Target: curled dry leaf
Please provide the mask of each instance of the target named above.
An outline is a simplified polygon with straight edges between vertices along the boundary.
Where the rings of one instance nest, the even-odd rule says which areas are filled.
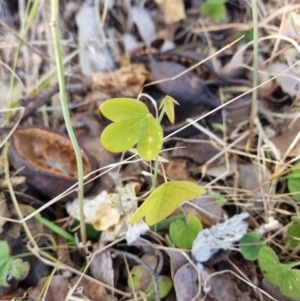
[[[116,189],[117,193],[108,193],[107,191],[103,191],[98,195],[92,198],[85,198],[84,211],[86,219],[85,221],[92,224],[97,231],[102,231],[101,241],[112,241],[118,237],[120,237],[126,233],[127,229],[127,222],[137,207],[137,201],[136,192],[139,191],[140,187],[138,183],[130,183],[125,186],[117,186]],[[79,220],[78,198],[71,203],[68,203],[66,207],[68,214],[74,218]]]
[[[179,21],[183,19],[185,19],[186,15],[185,14],[184,1],[182,0],[155,0],[155,1],[160,7],[163,11],[165,15],[165,21],[167,24],[171,24]]]
[[[136,97],[145,81],[147,80],[151,81],[151,77],[149,73],[143,65],[139,64],[132,64],[127,66],[122,67],[116,71],[105,74],[97,73],[93,73],[93,81],[96,87],[112,95],[116,95],[120,96],[120,94],[129,97]]]
[[[282,75],[278,75],[276,79],[276,80],[280,86],[283,91],[292,97],[296,97],[299,93],[300,87],[300,77],[297,69],[295,68],[291,69],[290,70],[288,65],[287,64],[279,63],[274,63],[268,66],[268,72],[273,75],[276,75],[281,73],[284,72]]]
[[[44,194],[49,197],[54,197],[62,193],[77,182],[77,166],[74,151],[71,142],[66,135],[48,128],[36,127],[29,127],[16,130],[11,138],[10,149],[10,159],[15,169],[20,169],[19,174],[27,177],[27,183]],[[96,169],[96,161],[87,152],[84,148],[81,148],[82,152],[84,176]],[[86,191],[92,187],[92,182],[84,186]]]

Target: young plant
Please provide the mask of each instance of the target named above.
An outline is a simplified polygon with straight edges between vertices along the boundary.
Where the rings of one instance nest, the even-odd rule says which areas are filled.
[[[156,224],[167,217],[178,207],[181,202],[191,200],[206,192],[205,190],[197,184],[186,181],[174,181],[166,182],[156,189],[156,180],[158,168],[158,155],[161,150],[163,141],[163,132],[160,123],[165,112],[171,122],[174,122],[174,103],[177,102],[168,96],[162,101],[160,116],[154,117],[149,111],[146,105],[135,99],[125,98],[118,98],[109,100],[105,102],[100,106],[100,110],[104,116],[113,122],[103,132],[101,136],[102,145],[108,150],[115,153],[127,151],[137,144],[137,151],[141,158],[148,161],[155,160],[155,165],[153,179],[153,191],[140,207],[136,211],[129,222],[130,224],[140,221],[143,217],[149,226]]]
[[[10,285],[6,281],[13,278],[20,280],[24,279],[27,275],[29,271],[30,267],[28,262],[23,262],[22,259],[10,256],[10,252],[9,245],[4,241],[0,241],[0,268],[1,266],[0,273],[0,286],[7,287]]]
[[[200,13],[204,16],[209,16],[213,21],[218,23],[224,20],[227,14],[227,11],[225,3],[228,1],[226,0],[206,0],[206,2],[201,5],[200,9]]]
[[[283,294],[289,298],[293,300],[299,300],[300,292],[300,269],[292,269],[296,266],[300,266],[299,262],[288,263],[286,264],[281,264],[275,252],[270,248],[265,246],[260,249],[258,256],[258,260],[259,266],[263,273],[265,278],[273,285],[278,286]]]

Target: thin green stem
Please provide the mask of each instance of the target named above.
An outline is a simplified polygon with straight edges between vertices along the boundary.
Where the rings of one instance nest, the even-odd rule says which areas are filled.
[[[57,27],[59,15],[59,0],[51,0],[51,23],[50,23],[54,44],[56,64],[57,64],[57,70],[60,93],[60,100],[62,108],[64,119],[66,125],[67,131],[71,141],[75,153],[77,165],[78,181],[78,189],[79,211],[80,219],[81,239],[84,246],[85,246],[87,241],[86,236],[86,232],[84,210],[84,201],[83,196],[84,188],[83,177],[84,179],[83,167],[82,154],[72,127],[68,106],[66,92],[65,84],[64,69],[62,57],[61,45],[58,27]]]
[[[8,143],[5,143],[3,153],[3,167],[5,178],[11,198],[13,204],[17,214],[20,221],[24,219],[24,218],[21,211],[16,197],[13,188],[10,178],[9,169],[9,163],[7,153],[8,155]],[[38,250],[38,246],[31,233],[25,221],[24,220],[21,224],[28,238],[33,246],[35,250]]]
[[[253,86],[254,90],[252,92],[252,99],[251,116],[252,123],[253,121],[257,115],[258,108],[257,101],[257,97],[258,93],[256,88],[258,84],[258,17],[257,2],[256,0],[252,0],[252,9],[253,29]]]
[[[153,177],[152,180],[152,190],[154,190],[156,188],[157,184],[158,166],[159,162],[158,157],[158,155],[155,160],[154,171]],[[158,119],[158,121],[160,124],[165,113],[165,108],[163,107],[160,113]]]

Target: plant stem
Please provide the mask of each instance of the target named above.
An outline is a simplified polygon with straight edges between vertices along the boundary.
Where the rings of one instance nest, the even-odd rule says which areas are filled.
[[[253,29],[253,88],[257,87],[258,83],[258,19],[257,2],[256,0],[252,0],[252,9]],[[254,89],[252,93],[252,97],[251,118],[252,123],[253,121],[257,115],[258,106],[257,105],[257,89]]]
[[[83,195],[84,190],[83,179],[84,178],[82,157],[80,148],[77,141],[75,134],[72,127],[67,101],[66,93],[64,72],[64,68],[62,60],[62,55],[59,31],[57,26],[58,22],[59,10],[58,11],[59,4],[59,0],[51,0],[51,23],[50,23],[54,44],[56,62],[60,94],[60,100],[64,118],[68,134],[70,138],[75,153],[77,165],[78,181],[78,191],[79,209],[80,219],[81,239],[84,246],[85,246],[87,241],[86,236]]]
[[[152,190],[154,190],[156,188],[157,184],[158,166],[159,161],[158,160],[158,155],[155,160],[154,171],[154,172],[152,180]],[[160,124],[165,113],[165,108],[163,107],[160,113],[158,119],[158,121]]]

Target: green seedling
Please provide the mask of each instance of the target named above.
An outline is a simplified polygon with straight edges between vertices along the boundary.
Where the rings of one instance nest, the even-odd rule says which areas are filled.
[[[106,149],[115,153],[127,151],[137,143],[137,150],[140,156],[145,160],[149,161],[155,159],[162,147],[163,135],[162,129],[159,123],[152,115],[145,104],[134,99],[126,98],[115,98],[117,99],[112,99],[105,102],[100,106],[100,110],[105,117],[114,122],[107,127],[103,132],[101,136],[101,142]]]
[[[38,221],[48,228],[53,232],[63,237],[67,240],[73,244],[75,244],[76,243],[74,237],[68,232],[62,228],[50,221],[42,217],[41,215],[37,214],[35,217]]]
[[[200,221],[196,216],[191,214],[187,214],[186,219],[185,221],[179,219],[174,221],[170,224],[169,233],[171,239],[175,245],[179,248],[187,249],[191,249],[194,241],[196,238],[198,234],[202,229],[202,225]]]
[[[22,259],[10,256],[10,251],[9,246],[6,241],[0,241],[0,286],[7,287],[10,285],[7,282],[8,279],[10,279],[14,278],[18,280],[20,280],[24,279],[27,275],[29,271],[30,267],[28,262],[23,262]]]
[[[166,218],[184,201],[192,200],[205,193],[204,189],[195,183],[184,181],[174,181],[166,182],[156,189],[156,181],[158,169],[158,155],[162,148],[163,136],[163,132],[160,123],[165,112],[172,123],[174,120],[174,108],[175,100],[167,96],[160,107],[161,111],[160,116],[155,119],[149,111],[146,105],[135,99],[123,98],[112,99],[105,102],[100,106],[100,110],[104,116],[113,122],[103,132],[100,139],[104,147],[111,152],[122,152],[130,150],[137,144],[137,153],[145,160],[156,160],[154,169],[153,182],[153,191],[150,195],[138,209],[131,218],[129,222],[131,224],[139,221],[144,218],[146,223],[150,226],[158,223]]]
[[[240,248],[240,250],[244,258],[251,261],[257,260],[259,251],[265,244],[261,239],[260,235],[256,232],[252,232],[247,234],[241,239],[239,244]]]
[[[206,0],[206,2],[201,5],[200,9],[200,13],[204,16],[209,16],[213,21],[218,23],[222,21],[226,18],[227,12],[226,5],[224,4],[228,1],[226,0]]]
[[[265,246],[260,249],[258,256],[258,260],[259,266],[263,273],[266,279],[273,285],[278,286],[284,295],[294,300],[299,300],[300,292],[300,270],[292,268],[294,267],[300,264],[300,263],[295,263],[281,264],[275,252],[270,248]]]
[[[169,120],[173,125],[175,120],[175,115],[174,104],[179,105],[177,101],[171,97],[170,96],[166,96],[161,102],[160,106],[159,108],[165,111],[166,114]]]

